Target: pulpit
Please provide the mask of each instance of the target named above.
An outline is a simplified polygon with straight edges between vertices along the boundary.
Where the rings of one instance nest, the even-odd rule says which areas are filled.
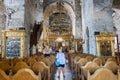
[[[115,56],[115,52],[114,48],[115,40],[116,35],[111,33],[105,32],[102,33],[98,35],[96,35],[96,40],[97,54],[99,56]]]

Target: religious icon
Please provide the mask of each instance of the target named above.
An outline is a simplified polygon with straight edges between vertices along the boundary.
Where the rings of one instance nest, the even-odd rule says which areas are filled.
[[[111,56],[112,55],[111,46],[109,42],[110,41],[104,41],[106,42],[101,42],[100,51],[101,52],[101,56]]]
[[[7,37],[6,42],[6,57],[19,57],[20,55],[20,38],[18,37],[19,38],[15,37],[17,38],[11,37]]]

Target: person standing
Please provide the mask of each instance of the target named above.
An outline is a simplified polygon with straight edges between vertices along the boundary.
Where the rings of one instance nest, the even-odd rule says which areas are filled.
[[[51,46],[49,49],[50,50],[50,54],[53,54],[53,50]]]
[[[65,78],[65,67],[64,69],[65,65],[66,62],[64,61],[66,61],[65,56],[65,55],[62,50],[62,48],[60,48],[59,51],[56,56],[56,60],[59,61],[60,65],[56,67],[58,68],[57,69],[59,76],[58,74],[58,78],[60,78],[60,74],[62,70],[63,77]]]
[[[50,53],[49,46],[45,46],[43,50],[44,57],[49,57],[50,55]]]

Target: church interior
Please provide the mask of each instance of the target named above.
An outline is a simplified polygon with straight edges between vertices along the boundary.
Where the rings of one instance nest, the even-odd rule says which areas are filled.
[[[0,0],[0,80],[120,80],[120,0]],[[56,66],[57,57],[56,56],[60,51],[61,46],[62,48],[62,52],[65,56],[65,78],[61,71],[60,78],[58,78],[58,73],[59,67]]]

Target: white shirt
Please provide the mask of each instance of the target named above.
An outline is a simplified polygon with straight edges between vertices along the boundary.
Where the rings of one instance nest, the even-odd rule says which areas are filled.
[[[53,53],[53,51],[51,47],[50,49],[50,53]]]
[[[66,61],[64,53],[60,52],[58,52],[56,56],[56,58],[60,63],[61,64],[65,64],[65,60]]]

